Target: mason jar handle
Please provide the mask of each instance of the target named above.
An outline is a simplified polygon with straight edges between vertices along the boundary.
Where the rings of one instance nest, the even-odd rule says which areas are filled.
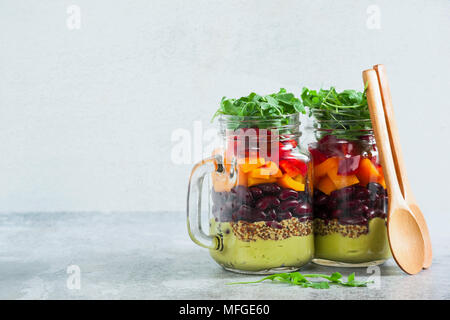
[[[202,247],[219,251],[223,250],[223,241],[221,235],[210,235],[204,232],[201,223],[201,204],[202,188],[205,176],[214,172],[222,174],[224,173],[224,168],[221,155],[217,155],[206,159],[205,159],[195,164],[190,176],[188,189],[187,202],[187,225],[189,236],[193,242]]]

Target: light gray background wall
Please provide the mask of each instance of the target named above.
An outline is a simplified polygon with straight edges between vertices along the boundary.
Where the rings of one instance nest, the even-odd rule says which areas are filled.
[[[133,1],[117,0],[39,0],[0,0],[0,211],[123,210],[169,211],[184,210],[187,180],[192,165],[174,165],[170,156],[174,144],[171,140],[172,131],[182,128],[192,131],[194,121],[202,121],[205,129],[222,96],[241,96],[253,90],[264,94],[285,87],[298,93],[302,86],[316,87],[334,85],[341,89],[362,87],[361,71],[377,63],[385,63],[388,69],[406,162],[412,184],[424,211],[435,223],[439,223],[439,215],[449,213],[450,103],[450,1],[328,1],[148,0]],[[81,8],[81,30],[70,30],[67,26],[67,7],[73,3]],[[380,29],[369,29],[367,8],[376,4],[380,10]]]

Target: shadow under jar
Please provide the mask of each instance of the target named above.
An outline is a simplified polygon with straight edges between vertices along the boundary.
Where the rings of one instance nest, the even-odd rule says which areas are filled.
[[[221,147],[216,149],[211,157],[194,167],[190,181],[188,200],[188,230],[193,241],[202,246],[209,248],[211,256],[216,262],[227,270],[244,273],[266,274],[295,271],[312,259],[314,251],[311,174],[309,156],[299,147],[299,121],[298,114],[266,119],[222,115],[219,119]],[[212,186],[209,191],[211,207],[209,221],[209,235],[205,234],[199,226],[199,207],[202,181],[208,175]]]
[[[320,111],[313,111],[316,142],[309,144],[309,150],[312,156],[314,167],[313,173],[314,191],[313,201],[314,213],[315,255],[313,262],[318,264],[330,266],[358,267],[383,264],[391,255],[388,242],[386,225],[387,203],[387,193],[382,169],[380,163],[370,118],[354,120],[329,120],[322,116]]]

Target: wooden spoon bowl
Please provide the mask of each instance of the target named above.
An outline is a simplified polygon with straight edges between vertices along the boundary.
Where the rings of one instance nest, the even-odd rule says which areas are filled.
[[[415,274],[421,271],[423,267],[424,255],[424,243],[420,228],[413,214],[409,209],[398,208],[393,211],[389,210],[388,231],[388,237],[392,253],[395,260],[402,270],[409,274]]]

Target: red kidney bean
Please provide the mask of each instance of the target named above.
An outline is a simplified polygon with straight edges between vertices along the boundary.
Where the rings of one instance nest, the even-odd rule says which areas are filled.
[[[301,222],[311,221],[314,219],[310,216],[301,216],[303,217],[299,217],[298,220]]]
[[[256,208],[261,210],[265,210],[269,208],[276,207],[281,204],[278,198],[274,196],[265,196],[257,201],[255,205]]]
[[[266,211],[266,215],[268,219],[272,220],[276,220],[277,218],[277,214],[275,210],[276,209],[270,209]]]
[[[330,197],[331,199],[335,199],[339,201],[346,201],[352,197],[354,190],[355,190],[353,186],[349,186],[349,187],[342,188],[338,190],[331,192]]]
[[[360,200],[365,200],[369,198],[371,193],[370,192],[368,189],[364,188],[358,188],[358,190],[356,190],[354,194],[354,198]]]
[[[330,210],[332,210],[338,207],[338,203],[337,199],[332,199],[330,198],[327,203],[327,208]]]
[[[240,219],[244,219],[245,220],[251,218],[252,210],[253,209],[249,206],[244,204],[238,209],[236,213],[237,213],[237,217]]]
[[[265,197],[261,199],[257,201],[256,200],[255,206],[257,209],[264,210],[265,210],[270,207],[271,201],[268,197]]]
[[[325,220],[329,219],[329,215],[327,211],[315,211],[314,214],[315,218],[319,218],[320,219]]]
[[[283,201],[285,200],[292,199],[296,199],[298,198],[298,194],[297,191],[290,189],[284,189],[279,193],[278,198]]]
[[[369,209],[370,208],[366,205],[362,203],[361,206],[363,210],[363,213],[366,213]]]
[[[300,204],[299,203],[297,200],[286,200],[282,202],[281,203],[279,208],[281,211],[285,211],[296,207]]]
[[[364,205],[360,204],[357,206],[353,207],[350,213],[353,216],[360,216],[364,214],[368,209],[368,207]]]
[[[308,203],[301,203],[296,206],[294,210],[294,214],[299,215],[303,215],[312,213],[312,208],[310,204]]]
[[[282,225],[279,222],[275,221],[267,221],[266,224],[267,226],[278,229],[282,229]]]
[[[281,187],[274,183],[268,183],[264,184],[261,184],[257,186],[264,192],[262,193],[267,193],[272,195],[276,195],[277,194],[281,191]]]
[[[250,192],[251,192],[254,199],[258,199],[262,197],[263,195],[263,191],[259,188],[255,186],[249,188]]]
[[[314,199],[314,205],[321,206],[326,205],[328,202],[329,198],[326,194],[322,194],[320,195]]]
[[[292,219],[291,218],[293,217],[291,213],[292,212],[286,211],[284,212],[279,212],[278,215],[278,220]]]
[[[331,217],[334,219],[338,219],[343,213],[342,209],[336,209],[331,212]]]
[[[339,223],[346,225],[364,225],[368,222],[366,218],[362,216],[344,216],[339,218]]]
[[[372,192],[376,193],[377,194],[384,194],[385,190],[384,190],[383,186],[375,182],[369,182],[367,185],[367,189],[368,189]]]
[[[276,199],[273,199],[272,203],[272,207],[277,208],[275,207],[279,207],[280,203],[281,203],[279,199],[278,198],[274,198]]]
[[[374,203],[373,206],[373,207],[377,209],[384,210],[385,208],[386,202],[384,198],[384,196],[377,198]]]
[[[344,208],[346,208],[352,210],[357,207],[361,206],[362,202],[359,200],[351,200],[353,201],[348,201],[341,203],[341,207]]]
[[[365,217],[369,220],[377,217],[381,217],[385,214],[384,213],[382,210],[378,209],[370,209],[366,211]]]
[[[250,204],[250,206],[253,202],[253,197],[251,192],[244,186],[238,185],[231,190],[232,193],[234,188],[234,193],[235,193],[237,198],[241,203],[246,204]]]
[[[255,221],[265,221],[267,218],[266,214],[263,211],[255,209],[252,213],[252,220]]]

